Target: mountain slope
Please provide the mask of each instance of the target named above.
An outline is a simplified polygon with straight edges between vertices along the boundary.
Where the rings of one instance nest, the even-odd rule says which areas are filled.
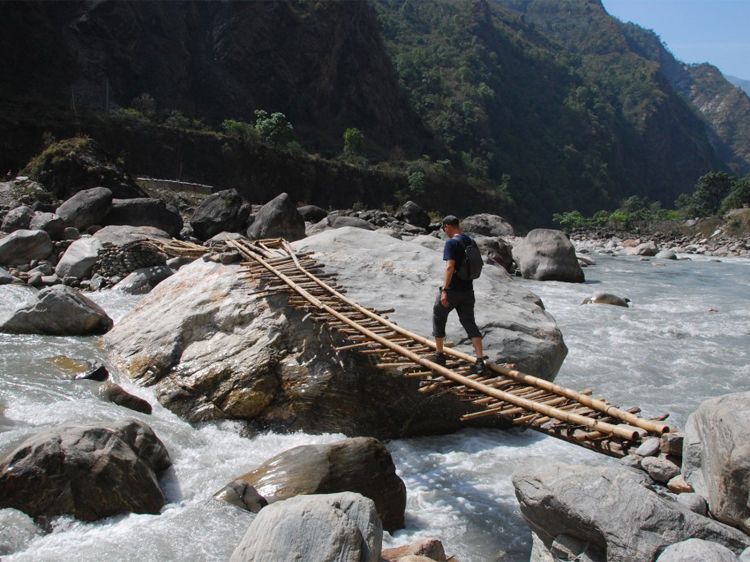
[[[15,103],[33,96],[43,103],[69,108],[72,101],[80,108],[106,109],[115,105],[128,106],[137,95],[149,93],[162,110],[176,109],[216,124],[228,118],[252,121],[254,109],[284,112],[311,148],[340,151],[344,129],[360,127],[375,148],[385,151],[397,145],[418,155],[432,142],[399,91],[397,79],[384,49],[374,12],[366,2],[150,2],[107,0],[103,1],[2,2],[0,10],[5,29],[0,40],[4,55],[0,60],[0,70],[4,78],[0,93],[4,99]]]
[[[669,51],[664,47],[656,34],[633,24],[622,24],[622,29],[631,48],[642,56],[656,63],[660,71],[667,79],[676,92],[691,105],[697,115],[702,118],[709,130],[709,137],[718,155],[736,175],[750,174],[750,97],[743,91],[729,82],[716,67],[708,64],[695,64],[687,65],[677,61]]]

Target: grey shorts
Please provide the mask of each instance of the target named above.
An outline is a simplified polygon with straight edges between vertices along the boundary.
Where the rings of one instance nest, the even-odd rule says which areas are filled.
[[[474,309],[475,299],[473,291],[459,291],[448,289],[447,294],[449,308],[444,307],[440,301],[441,295],[439,291],[433,307],[433,336],[438,337],[445,337],[445,328],[450,311],[456,309],[461,323],[470,338],[481,337],[481,334],[476,324],[474,316]]]

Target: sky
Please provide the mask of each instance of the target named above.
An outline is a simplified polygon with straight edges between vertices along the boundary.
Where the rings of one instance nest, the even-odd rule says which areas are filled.
[[[657,34],[676,58],[686,63],[700,63],[707,62],[717,67],[725,74],[750,81],[750,0],[601,0],[608,13],[623,21],[631,21]]]

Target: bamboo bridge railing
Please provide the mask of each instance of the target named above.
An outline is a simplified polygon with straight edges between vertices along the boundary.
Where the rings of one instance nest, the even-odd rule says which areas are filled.
[[[288,295],[288,305],[308,311],[313,320],[324,324],[341,335],[345,341],[336,352],[357,352],[374,358],[376,367],[400,373],[404,377],[419,379],[421,393],[452,393],[473,405],[473,411],[464,415],[462,421],[488,416],[498,416],[513,425],[531,429],[615,457],[623,456],[649,436],[658,436],[673,430],[659,420],[640,418],[638,408],[623,410],[603,399],[593,398],[590,389],[578,392],[522,372],[507,364],[487,364],[484,374],[478,375],[469,373],[476,357],[452,348],[443,349],[448,359],[445,366],[434,362],[435,341],[405,329],[387,318],[388,310],[377,310],[362,306],[345,296],[334,275],[323,271],[323,266],[312,257],[311,253],[297,254],[287,242],[281,239],[253,241],[228,240],[225,244],[242,255],[245,272],[257,287],[255,294],[261,296],[283,293]],[[207,251],[205,247],[172,241],[168,243],[156,242],[165,253],[195,256]]]

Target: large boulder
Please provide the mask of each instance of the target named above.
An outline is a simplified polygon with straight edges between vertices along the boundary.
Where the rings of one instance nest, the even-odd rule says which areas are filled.
[[[367,230],[375,230],[375,227],[371,223],[364,219],[356,217],[348,216],[332,215],[328,217],[328,226],[334,229],[349,227],[357,228]]]
[[[313,205],[304,205],[296,209],[306,222],[316,223],[322,220],[328,216],[328,212],[324,209],[320,207]]]
[[[283,193],[261,207],[247,231],[248,239],[259,239],[283,237],[290,241],[298,240],[305,236],[305,226],[304,221],[291,198],[287,193]]]
[[[153,227],[164,231],[171,236],[177,236],[183,226],[183,221],[178,211],[160,199],[141,197],[142,198],[113,199],[109,212],[104,219],[104,224],[111,225],[124,225]]]
[[[558,230],[546,229],[535,229],[513,246],[513,257],[523,277],[542,281],[549,280],[572,282],[584,282],[584,274],[576,257],[573,245],[564,233]]]
[[[113,321],[102,308],[73,288],[62,285],[57,285],[40,290],[35,299],[19,308],[6,320],[0,324],[0,332],[42,334],[64,336],[78,336],[104,333],[112,327]]]
[[[138,269],[129,274],[127,277],[113,287],[128,294],[144,294],[150,291],[161,282],[174,274],[173,270],[165,265],[158,265],[149,267]]]
[[[461,222],[461,226],[464,231],[471,235],[480,235],[490,237],[514,236],[514,228],[501,216],[485,213],[473,215],[464,218]]]
[[[318,562],[381,562],[382,529],[373,501],[358,494],[346,492],[335,494],[298,496],[264,508],[255,518],[230,558],[230,562],[252,562],[306,560]]]
[[[373,500],[384,528],[392,533],[404,526],[404,513],[406,502],[406,490],[403,482],[396,473],[391,455],[381,442],[372,438],[361,437],[320,445],[303,445],[284,452],[270,459],[257,468],[231,482],[225,489],[235,498],[237,491],[251,485],[270,504],[301,494],[326,494],[340,492],[356,492]],[[216,494],[221,498],[224,490]]]
[[[64,233],[66,226],[64,222],[60,217],[53,213],[47,212],[36,212],[30,221],[29,228],[33,230],[43,230],[48,233],[53,240],[60,240],[64,238]]]
[[[80,280],[89,277],[97,260],[103,245],[99,238],[91,237],[85,237],[74,241],[67,249],[59,260],[55,269],[55,273],[61,278],[69,277],[73,277]]]
[[[225,418],[252,419],[263,425],[279,428],[387,437],[451,431],[464,425],[457,419],[471,407],[451,395],[427,397],[418,391],[418,382],[377,369],[369,357],[353,352],[334,352],[333,347],[342,345],[343,337],[322,328],[303,311],[287,307],[285,297],[257,298],[251,295],[240,265],[225,265],[197,260],[157,286],[104,339],[113,363],[143,385],[154,386],[159,402],[191,421]],[[437,292],[444,266],[439,252],[373,232],[349,228],[328,231],[296,243],[297,250],[313,250],[340,278],[352,297],[368,306],[397,308],[393,320],[417,333],[430,334],[434,294],[423,287],[432,279]],[[511,360],[539,376],[553,378],[566,353],[560,332],[537,298],[514,284],[498,272],[489,272],[476,283],[479,302],[483,303],[476,312],[489,354]],[[450,336],[463,337],[456,322],[448,327]],[[481,419],[484,424],[497,423],[487,418]]]
[[[112,191],[104,187],[96,187],[80,191],[65,201],[57,208],[56,213],[67,226],[76,228],[80,231],[84,231],[93,225],[104,225],[104,218],[110,210],[113,198]]]
[[[111,225],[99,230],[92,236],[103,244],[110,244],[116,246],[124,246],[134,242],[152,239],[157,239],[170,240],[169,234],[163,230],[155,227],[149,226]]]
[[[0,239],[0,265],[18,265],[28,263],[33,260],[43,260],[51,255],[53,248],[51,238],[45,231],[21,229],[15,231],[9,235]]]
[[[541,463],[536,465],[526,464],[517,469],[512,477],[522,514],[532,529],[549,549],[557,538],[568,538],[587,545],[587,554],[593,561],[626,562],[637,560],[653,560],[668,545],[692,538],[698,538],[722,544],[739,555],[750,543],[750,537],[733,528],[693,512],[681,504],[652,490],[653,483],[646,474],[622,466],[612,465],[598,466],[555,463]]]
[[[80,190],[101,186],[109,188],[115,196],[121,198],[146,196],[134,181],[94,140],[84,137],[77,137],[59,141],[47,147],[25,167],[24,174],[37,181],[61,199],[66,199]]]
[[[722,545],[712,542],[696,538],[693,538],[668,546],[657,559],[656,562],[739,562],[738,557],[729,549]]]
[[[408,223],[423,228],[428,228],[431,222],[430,217],[424,209],[412,201],[407,201],[400,209],[395,217]]]
[[[38,433],[25,441],[0,462],[0,507],[12,507],[36,518],[67,514],[82,520],[91,521],[125,512],[146,513],[158,513],[165,503],[164,494],[158,482],[158,475],[172,464],[168,453],[151,428],[139,421],[127,420],[104,425],[63,426]]]
[[[34,212],[30,207],[23,205],[11,210],[6,214],[0,226],[0,230],[9,233],[21,229],[29,229]]]
[[[737,526],[750,534],[750,441],[747,436],[747,429],[750,425],[750,391],[722,396],[705,401],[689,416],[685,429],[682,472],[685,478],[693,487],[696,492],[706,498],[710,511],[715,518],[730,525]]]
[[[235,189],[230,189],[217,192],[206,198],[195,210],[190,220],[190,224],[196,237],[201,240],[206,240],[222,232],[238,232],[246,226],[249,216],[250,208]]]
[[[476,236],[474,239],[482,254],[487,264],[493,264],[503,268],[509,273],[513,273],[515,269],[512,251],[512,246],[502,238],[498,237]]]

